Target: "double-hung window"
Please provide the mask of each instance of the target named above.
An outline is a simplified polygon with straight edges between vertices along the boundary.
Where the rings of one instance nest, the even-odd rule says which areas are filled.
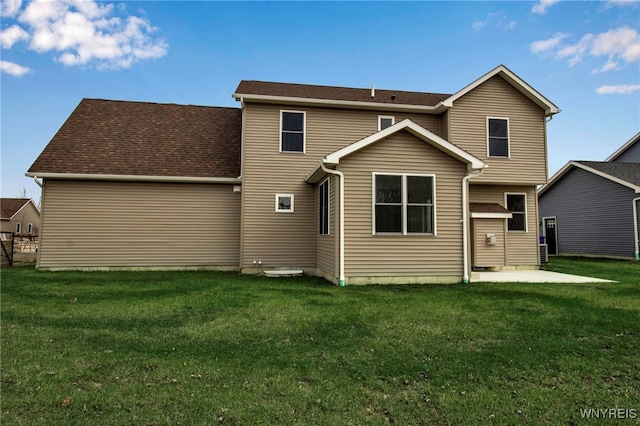
[[[327,179],[318,186],[319,204],[319,235],[328,235],[330,232],[329,224],[330,212],[330,183],[329,179]]]
[[[303,153],[305,150],[305,127],[306,115],[304,112],[292,111],[281,111],[281,126],[280,149],[281,152],[299,152]]]
[[[509,157],[509,120],[506,118],[493,118],[487,117],[487,131],[488,157]]]
[[[527,231],[526,208],[526,194],[511,194],[507,193],[505,196],[507,208],[512,214],[512,218],[507,219],[507,227],[508,231]]]
[[[374,174],[374,187],[373,191],[374,199],[374,223],[373,230],[375,234],[425,234],[436,235],[435,196],[435,176],[431,175],[379,174]]]

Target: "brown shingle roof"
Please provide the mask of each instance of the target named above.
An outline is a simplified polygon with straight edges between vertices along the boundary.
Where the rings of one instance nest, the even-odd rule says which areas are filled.
[[[236,108],[227,108],[91,99],[83,99],[30,168],[28,173],[55,173],[185,177],[208,177],[237,178],[240,174],[241,110]]]
[[[26,204],[31,200],[27,198],[0,198],[0,217],[3,219],[10,219]]]
[[[371,89],[352,88],[328,86],[270,82],[247,80],[242,80],[236,90],[236,95],[259,95],[314,99],[346,101],[406,105],[434,106],[452,95],[446,94],[375,89],[375,97],[371,98]]]

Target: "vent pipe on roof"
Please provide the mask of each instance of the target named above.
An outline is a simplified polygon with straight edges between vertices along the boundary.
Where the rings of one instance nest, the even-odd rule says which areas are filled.
[[[373,83],[371,90],[371,98],[375,98],[375,86]]]

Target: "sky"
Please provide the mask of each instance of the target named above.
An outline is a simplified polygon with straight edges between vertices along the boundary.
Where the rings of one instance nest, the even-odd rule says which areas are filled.
[[[571,1],[545,0],[540,1],[305,2],[128,1],[50,0],[0,0],[0,89],[1,197],[28,196],[39,202],[40,188],[24,174],[81,100],[91,98],[215,106],[240,106],[231,96],[242,79],[352,87],[447,93],[453,94],[500,64],[506,66],[563,110],[547,124],[548,159],[550,176],[571,160],[603,160],[640,130],[640,0]]]

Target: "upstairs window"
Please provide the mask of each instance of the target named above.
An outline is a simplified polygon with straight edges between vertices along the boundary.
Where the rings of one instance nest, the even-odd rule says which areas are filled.
[[[15,233],[18,234],[22,233],[21,232],[21,223],[17,222],[19,223],[16,223],[16,229]]]
[[[380,131],[395,124],[395,117],[393,116],[384,116],[380,115],[382,116],[378,116],[378,131]]]
[[[505,118],[487,118],[488,156],[491,157],[509,157],[509,121]]]
[[[306,118],[304,112],[288,111],[281,111],[281,135],[280,152],[304,152],[305,144],[305,124]]]
[[[294,194],[275,194],[275,212],[284,213],[294,213]]]
[[[507,219],[507,227],[508,231],[520,231],[527,232],[526,207],[526,194],[505,194],[507,209],[512,212],[512,218]]]
[[[426,234],[435,235],[435,177],[430,175],[395,175],[375,174],[374,179],[374,234]]]
[[[330,211],[329,207],[330,199],[330,182],[328,178],[318,186],[319,202],[319,235],[329,235],[329,223]]]

